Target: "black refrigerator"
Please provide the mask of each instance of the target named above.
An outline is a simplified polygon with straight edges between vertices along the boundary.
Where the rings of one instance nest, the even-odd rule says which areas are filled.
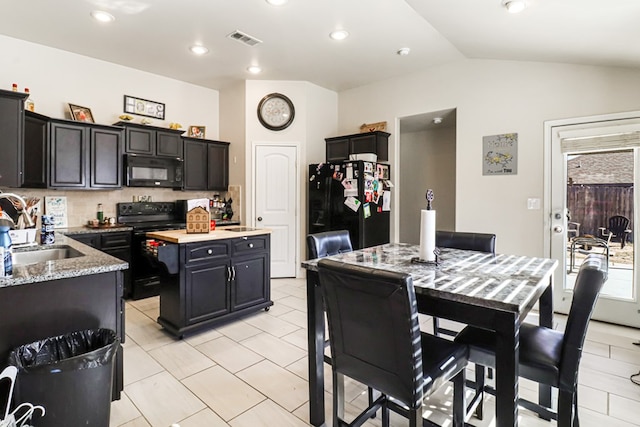
[[[347,161],[343,163],[329,163],[313,164],[309,166],[308,209],[308,235],[320,232],[345,229],[349,231],[353,250],[388,243],[390,239],[390,198],[392,186],[390,179],[390,168],[388,164],[362,161]]]

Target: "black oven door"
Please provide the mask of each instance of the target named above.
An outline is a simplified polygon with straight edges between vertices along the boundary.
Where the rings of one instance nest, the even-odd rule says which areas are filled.
[[[131,187],[151,187],[180,189],[182,187],[183,175],[183,160],[176,158],[166,158],[125,154],[125,185]]]

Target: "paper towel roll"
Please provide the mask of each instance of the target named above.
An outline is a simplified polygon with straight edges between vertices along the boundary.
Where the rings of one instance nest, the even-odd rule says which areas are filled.
[[[436,216],[436,210],[421,210],[420,237],[420,249],[419,256],[421,260],[430,261],[435,261],[435,256],[434,252],[435,246]]]

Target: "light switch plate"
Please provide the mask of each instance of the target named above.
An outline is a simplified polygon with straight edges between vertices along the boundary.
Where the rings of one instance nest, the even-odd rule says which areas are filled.
[[[527,209],[532,210],[539,210],[541,209],[540,204],[540,199],[538,198],[528,198],[527,201]]]

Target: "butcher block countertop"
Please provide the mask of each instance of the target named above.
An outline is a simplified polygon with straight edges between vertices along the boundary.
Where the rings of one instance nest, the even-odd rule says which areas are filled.
[[[146,237],[162,240],[166,242],[182,244],[187,243],[199,242],[215,240],[228,239],[266,234],[270,234],[272,230],[265,228],[259,228],[259,229],[241,226],[230,226],[228,227],[217,227],[213,232],[197,234],[195,233],[188,234],[185,229],[179,230],[156,231],[146,233]]]

